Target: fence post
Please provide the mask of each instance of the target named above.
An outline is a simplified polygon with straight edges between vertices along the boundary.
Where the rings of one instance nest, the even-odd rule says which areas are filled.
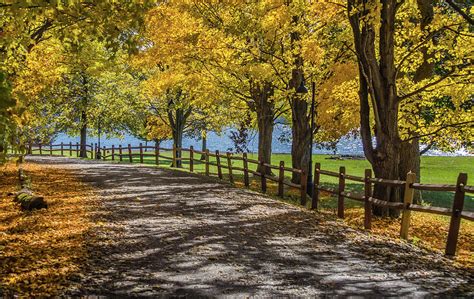
[[[120,143],[119,148],[119,161],[122,161],[123,160],[122,155],[122,146]]]
[[[266,193],[267,188],[266,181],[266,175],[265,177],[266,170],[266,166],[265,166],[263,161],[259,161],[261,172],[260,171],[261,183],[261,189],[263,193]]]
[[[143,163],[143,146],[141,142],[139,145],[140,159],[140,163],[144,164]]]
[[[371,197],[372,193],[372,185],[370,181],[372,174],[372,173],[371,169],[365,169],[364,180],[364,228],[370,231],[371,227],[372,209],[372,205],[369,199]]]
[[[177,166],[176,161],[176,146],[177,145],[173,144],[172,149],[172,167],[176,167]]]
[[[132,151],[131,146],[132,145],[128,144],[128,148],[129,162],[132,163],[133,163]]]
[[[39,147],[39,153],[41,157],[42,154],[42,145],[40,142]]]
[[[91,159],[94,159],[94,152],[93,143],[91,143],[90,146]]]
[[[209,151],[207,148],[205,151],[205,175],[208,176],[209,176]]]
[[[227,159],[228,170],[229,178],[229,182],[233,184],[234,183],[232,167],[231,154],[232,153],[228,152],[226,153]]]
[[[467,173],[460,173],[457,180],[456,188],[456,192],[455,192],[451,218],[447,241],[445,253],[447,255],[454,256],[456,252],[459,230],[460,229],[461,215],[463,209],[464,201],[465,194],[464,187],[467,183]]]
[[[31,141],[28,145],[28,154],[30,154],[31,156],[32,152],[32,144]]]
[[[321,167],[320,163],[316,163],[315,165],[314,172],[314,178],[313,185],[312,196],[311,209],[313,210],[317,210],[318,208],[320,192],[319,190],[320,178],[320,171]]]
[[[247,153],[243,153],[243,160],[244,178],[244,185],[247,187],[249,187],[249,181],[248,166]]]
[[[400,236],[403,239],[408,239],[408,235],[410,222],[411,211],[408,209],[409,205],[413,203],[414,190],[411,185],[415,182],[416,178],[416,174],[411,172],[410,171],[407,175],[405,184],[404,195],[404,208],[402,212],[402,216]]]
[[[278,195],[279,197],[283,197],[284,195],[284,161],[280,161],[279,168],[278,186]]]
[[[69,142],[69,156],[72,156],[72,142]]]
[[[190,172],[193,172],[194,170],[194,150],[193,146],[190,146],[189,155],[189,162]]]
[[[79,149],[79,145],[77,141],[76,144],[76,157],[79,157],[80,155]]]
[[[103,156],[102,154],[103,160],[106,160],[106,156],[107,152],[106,150],[106,146],[104,144],[103,149]]]
[[[223,179],[221,164],[219,151],[217,149],[215,152],[216,156],[216,160],[218,175],[219,179]]]
[[[342,165],[339,169],[339,176],[338,195],[338,217],[340,218],[344,218],[344,196],[342,193],[344,192],[345,188],[345,167],[343,166]]]
[[[115,159],[115,147],[113,144],[111,149],[112,153],[111,151],[112,157],[112,161],[116,160]]]
[[[51,142],[49,146],[50,156],[52,156],[53,155],[52,150],[52,145]]]
[[[64,146],[62,141],[61,143],[61,156],[65,155],[64,154],[63,152],[64,150]]]
[[[302,170],[301,174],[300,183],[300,189],[301,187],[300,194],[300,203],[302,206],[306,206],[307,200],[306,195],[307,197],[307,175],[306,171]]]

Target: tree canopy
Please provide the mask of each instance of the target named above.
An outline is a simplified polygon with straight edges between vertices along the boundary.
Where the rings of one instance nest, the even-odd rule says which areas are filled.
[[[58,132],[81,135],[82,144],[99,129],[112,136],[128,132],[142,139],[159,141],[171,138],[179,148],[184,134],[202,137],[209,131],[220,131],[224,128],[248,126],[257,130],[259,159],[270,162],[273,127],[277,120],[284,120],[291,128],[293,166],[302,169],[308,167],[310,136],[314,130],[314,142],[335,144],[343,135],[360,133],[366,157],[379,177],[402,178],[407,169],[419,169],[418,156],[433,146],[449,151],[462,147],[472,148],[473,138],[472,9],[470,2],[462,4],[452,1],[377,1],[373,0],[301,1],[224,1],[179,0],[175,1],[57,1],[8,1],[0,5],[1,13],[0,116],[2,156],[6,147],[21,147],[28,142],[48,140]],[[298,87],[315,85],[315,125],[311,125],[310,94],[298,94]]]

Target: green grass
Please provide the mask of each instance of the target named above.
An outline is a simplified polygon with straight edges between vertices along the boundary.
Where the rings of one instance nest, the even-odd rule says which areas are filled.
[[[421,182],[431,184],[455,184],[459,173],[464,171],[472,179],[470,184],[468,179],[468,185],[474,185],[474,157],[446,157],[432,156],[430,157],[422,157],[421,162]],[[338,171],[340,166],[345,166],[347,174],[358,176],[363,176],[364,170],[370,168],[369,162],[365,160],[340,160],[328,159],[330,155],[313,155],[313,163],[319,162],[322,169],[332,171]],[[450,192],[438,192],[422,191],[422,197],[424,203],[440,207],[451,207],[454,193]],[[286,167],[291,167],[291,156],[288,154],[274,154],[272,157],[272,165],[279,165],[280,161],[284,161]],[[159,167],[171,167],[171,151],[163,151],[159,154],[170,158],[169,159],[159,158]],[[321,175],[321,184],[331,187],[336,187],[338,182],[338,178]],[[474,211],[474,196],[467,195],[465,199],[464,210]],[[338,205],[333,198],[327,198],[322,200],[321,205],[326,208],[333,209]],[[362,191],[363,185],[356,182],[346,182],[346,190]],[[205,173],[205,167],[203,162],[194,161],[194,171],[200,173]],[[144,157],[144,164],[155,165],[155,157]],[[234,176],[236,181],[243,179],[242,172],[234,170]],[[232,160],[232,167],[243,167],[243,162],[239,160]],[[139,151],[133,151],[133,163],[139,163]],[[358,202],[347,200],[347,207],[360,206]],[[183,161],[183,169],[189,169],[189,161]],[[217,173],[217,167],[210,166],[210,173]],[[248,154],[248,158],[257,160],[257,154]],[[227,167],[227,158],[221,158],[221,164]],[[250,170],[256,170],[257,166],[253,163],[249,163]],[[122,163],[129,163],[129,157],[124,155]],[[183,158],[189,158],[189,152],[183,151]],[[215,157],[210,157],[210,163],[216,163]],[[53,150],[53,155],[59,155],[61,151]],[[221,169],[225,176],[229,171],[225,168]],[[69,157],[69,151],[65,150],[64,155]],[[290,177],[291,172],[285,172],[285,176]],[[49,150],[43,150],[43,154],[49,154]],[[115,156],[115,161],[120,163],[119,158]],[[72,152],[72,157],[77,157],[76,153]],[[144,153],[153,155],[154,151]],[[195,153],[195,159],[201,156]],[[129,154],[125,149],[123,155]],[[111,157],[106,159],[110,161]]]

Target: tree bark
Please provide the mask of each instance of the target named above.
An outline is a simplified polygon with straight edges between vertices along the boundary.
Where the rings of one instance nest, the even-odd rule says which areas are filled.
[[[353,31],[355,47],[359,64],[361,119],[361,135],[363,142],[364,152],[368,160],[372,165],[376,177],[391,180],[399,179],[400,140],[398,130],[398,100],[396,86],[396,70],[394,60],[394,46],[395,16],[398,5],[396,0],[383,1],[380,13],[380,21],[378,41],[375,34],[376,27],[373,20],[366,20],[371,11],[371,4],[376,1],[358,0],[348,0],[348,16]],[[399,201],[399,193],[396,188],[392,188],[375,183],[373,197],[389,201]],[[374,206],[374,215],[398,217],[399,211]],[[373,110],[375,144],[375,148],[372,143],[372,132],[370,126],[370,119],[371,109]],[[369,105],[369,98],[373,102]]]
[[[83,158],[87,158],[87,153],[86,149],[87,141],[87,115],[86,111],[83,110],[81,113],[81,120],[80,139],[80,157]]]
[[[173,143],[176,148],[182,148],[183,135],[188,117],[189,117],[192,111],[191,107],[185,108],[178,108],[174,107],[174,100],[170,99],[168,102],[168,110],[167,112],[168,116],[168,120],[172,130]],[[181,159],[178,159],[175,166],[180,168],[182,167],[182,163]],[[176,157],[181,158],[181,151],[176,149]],[[184,95],[180,92],[176,96],[177,100]]]
[[[207,158],[206,157],[204,153],[206,151],[207,147],[207,131],[206,133],[203,137],[202,135],[202,141],[201,152],[202,150],[203,154],[201,154],[200,160],[203,161]]]
[[[372,165],[375,177],[391,180],[399,180],[399,172],[398,168],[399,162],[400,144],[399,140],[387,139],[386,140],[382,140],[377,150],[376,156]],[[373,197],[375,198],[393,202],[400,202],[400,190],[396,187],[391,187],[379,184],[375,184],[374,187]],[[384,217],[389,216],[395,218],[399,216],[399,210],[393,209],[389,209],[382,207],[374,206],[373,211],[375,215]],[[385,139],[386,137],[381,138]]]
[[[86,149],[87,141],[87,134],[88,120],[87,116],[88,102],[88,96],[87,79],[85,74],[82,74],[82,87],[84,91],[84,95],[82,95],[82,104],[81,117],[80,124],[81,122],[80,137],[80,147],[79,156],[82,158],[87,158],[87,147]]]
[[[294,95],[292,101],[292,145],[291,149],[292,163],[292,167],[298,169],[307,170],[309,169],[310,149],[311,136],[310,119],[307,113],[308,107],[308,103],[304,100],[301,99],[299,95]],[[299,173],[292,173],[292,182],[299,184],[301,176]]]
[[[182,142],[184,130],[185,122],[183,109],[179,108],[174,111],[175,113],[174,124],[172,128],[173,142],[175,147],[178,148],[182,148]],[[175,166],[179,168],[180,167],[182,167],[182,160],[178,159]],[[177,158],[181,158],[181,152],[180,150],[176,150],[176,156]]]
[[[289,83],[289,89],[295,92],[291,95],[292,123],[292,146],[291,150],[292,160],[292,167],[298,169],[304,170],[308,173],[309,167],[311,134],[310,115],[308,115],[308,102],[301,97],[303,96],[296,93],[297,88],[304,82],[303,65],[303,57],[299,54],[294,55],[294,66],[291,79]],[[290,35],[292,47],[295,47],[296,42],[300,40],[300,32],[294,31]],[[301,175],[298,173],[292,173],[292,182],[299,184],[301,180]],[[292,23],[296,26],[299,21],[299,16],[296,15],[292,17]]]
[[[417,138],[409,141],[402,142],[400,150],[400,154],[399,171],[401,180],[406,180],[407,173],[411,172],[416,174],[416,182],[420,182],[420,169],[421,161],[420,146],[419,141]],[[417,204],[421,201],[421,193],[417,190],[414,194],[413,202]],[[403,196],[403,190],[401,190],[401,199]]]
[[[252,96],[253,100],[249,106],[253,110],[257,113],[258,139],[258,160],[271,165],[272,145],[272,136],[274,127],[275,105],[272,98],[274,90],[272,85],[268,81],[263,83],[251,83],[250,92]],[[271,169],[265,166],[265,174],[271,175]],[[262,166],[259,164],[256,171],[262,173]]]

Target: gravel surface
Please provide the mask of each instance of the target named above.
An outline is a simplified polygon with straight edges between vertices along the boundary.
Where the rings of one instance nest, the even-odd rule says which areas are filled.
[[[449,260],[439,254],[428,252],[404,242],[374,236],[348,228],[341,222],[269,198],[249,190],[239,189],[213,179],[183,172],[135,165],[106,163],[67,158],[29,157],[29,161],[69,169],[98,190],[101,202],[96,218],[100,226],[93,234],[93,242],[89,245],[91,260],[68,295],[147,296],[263,297],[348,296],[399,296],[422,297],[434,295],[474,296],[473,274],[454,268]]]

